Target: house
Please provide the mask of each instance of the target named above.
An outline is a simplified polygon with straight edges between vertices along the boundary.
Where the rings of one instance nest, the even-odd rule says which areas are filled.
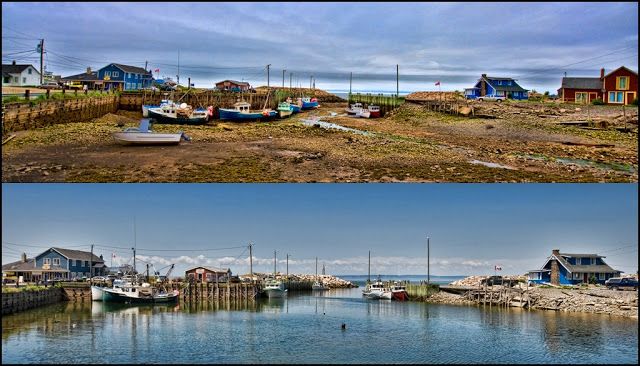
[[[40,268],[36,267],[34,258],[27,258],[26,254],[23,253],[20,260],[18,261],[2,265],[3,280],[9,280],[17,282],[35,282],[46,279],[66,278],[67,269],[57,268]]]
[[[512,78],[500,77],[491,77],[486,74],[482,74],[480,79],[477,82],[473,88],[465,88],[464,94],[466,99],[476,99],[479,97],[487,95],[492,95],[503,96],[509,99],[520,100],[524,100],[528,99],[528,90],[524,89]]]
[[[10,64],[2,64],[2,86],[35,86],[40,85],[40,74],[35,67],[29,64],[16,64],[15,60]]]
[[[86,85],[88,89],[92,90],[101,89],[103,82],[102,80],[98,79],[97,72],[91,70],[90,66],[85,73],[69,76],[60,79],[61,82],[67,85],[72,84],[70,83],[77,84]]]
[[[600,77],[563,77],[561,86],[558,90],[559,97],[563,102],[587,104],[597,99],[602,100],[605,104],[620,105],[626,105],[630,104],[637,98],[638,86],[638,74],[624,66],[622,66],[617,69],[605,75],[605,68],[600,69]]]
[[[225,269],[209,267],[202,266],[198,266],[185,271],[185,279],[206,282],[226,282],[231,276],[231,271],[229,268]]]
[[[572,285],[589,282],[593,275],[598,283],[603,284],[608,278],[620,276],[622,272],[613,269],[603,261],[605,257],[595,254],[576,254],[560,253],[559,249],[553,249],[551,255],[540,269],[528,271],[529,283],[548,283],[556,285]]]
[[[113,90],[113,89],[126,91],[131,90],[139,90],[139,89],[151,87],[152,83],[152,76],[151,72],[139,67],[120,64],[112,63],[97,71],[97,78],[104,83],[104,89]]]
[[[223,80],[215,84],[217,89],[222,91],[243,92],[247,92],[250,88],[250,84],[247,82],[243,82],[232,80]]]

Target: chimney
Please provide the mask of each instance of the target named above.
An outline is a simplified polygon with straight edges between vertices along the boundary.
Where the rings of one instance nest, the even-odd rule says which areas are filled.
[[[91,72],[91,67],[87,67],[86,72],[87,74],[91,74],[92,70]]]
[[[102,260],[103,260],[103,256],[102,254],[98,257]]]
[[[22,253],[21,257],[21,261],[22,263],[26,263],[27,261],[27,257],[26,253]]]
[[[553,255],[559,256],[560,254],[559,249],[553,249],[552,252]]]
[[[486,78],[487,76],[487,74],[481,74],[482,79],[483,78]]]
[[[603,80],[604,78],[605,73],[605,69],[603,68],[601,68],[600,73],[600,80]]]
[[[12,62],[12,65],[16,65],[16,61],[14,59]]]

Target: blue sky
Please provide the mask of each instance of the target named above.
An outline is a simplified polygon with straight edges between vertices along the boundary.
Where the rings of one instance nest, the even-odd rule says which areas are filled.
[[[64,76],[84,72],[88,65],[95,69],[112,62],[143,66],[147,60],[151,69],[160,68],[160,76],[176,76],[179,51],[181,82],[190,77],[197,87],[212,87],[215,81],[227,78],[249,81],[255,85],[266,84],[266,64],[271,64],[271,83],[282,85],[282,70],[286,68],[285,85],[289,85],[289,72],[293,72],[292,83],[308,87],[310,75],[316,76],[316,87],[331,90],[348,90],[349,71],[354,73],[353,90],[374,90],[395,91],[395,65],[400,64],[400,91],[435,90],[435,81],[440,80],[444,91],[472,87],[480,74],[513,77],[526,89],[548,90],[555,94],[565,71],[570,76],[598,76],[601,66],[610,71],[624,64],[637,71],[638,57],[638,3],[572,3],[303,3],[97,3],[12,3],[2,2],[2,47],[3,63],[16,59],[25,63],[37,63],[39,59],[35,53],[15,53],[34,49],[39,38],[45,38],[47,69]]]
[[[109,266],[112,253],[116,253],[115,264],[131,261],[132,251],[110,247],[131,248],[134,244],[134,226],[139,259],[151,262],[158,268],[176,262],[176,274],[193,264],[229,267],[236,273],[248,273],[247,243],[254,242],[254,270],[268,272],[273,270],[273,251],[278,250],[278,270],[285,270],[285,255],[290,254],[289,269],[292,273],[314,273],[316,255],[331,274],[367,274],[367,252],[372,251],[372,274],[426,274],[426,236],[431,238],[431,273],[437,275],[493,274],[493,265],[502,265],[504,274],[518,274],[540,267],[553,248],[570,253],[596,253],[604,255],[615,268],[628,272],[637,271],[638,199],[637,184],[228,184],[2,184],[2,263],[16,260],[23,250],[31,256],[51,246],[89,250],[90,243],[96,245],[95,253],[102,254]]]

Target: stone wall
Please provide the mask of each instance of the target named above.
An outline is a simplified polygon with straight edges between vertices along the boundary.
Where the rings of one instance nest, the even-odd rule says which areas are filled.
[[[10,314],[25,310],[62,301],[64,297],[62,289],[57,287],[52,287],[37,291],[23,291],[12,293],[2,293],[2,315]]]

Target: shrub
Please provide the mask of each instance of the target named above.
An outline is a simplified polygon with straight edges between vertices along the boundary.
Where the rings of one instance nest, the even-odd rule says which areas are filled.
[[[592,284],[597,284],[597,280],[595,276],[595,275],[592,274],[589,278],[589,283]]]
[[[602,99],[596,99],[594,100],[593,100],[591,104],[594,105],[603,105],[605,104]]]
[[[637,106],[638,104],[638,98],[634,98],[634,99],[631,104],[632,105]]]

